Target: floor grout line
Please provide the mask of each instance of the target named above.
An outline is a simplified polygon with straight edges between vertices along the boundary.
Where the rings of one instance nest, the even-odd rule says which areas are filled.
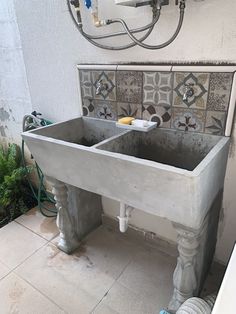
[[[44,247],[45,247],[50,243],[48,242],[46,243],[44,243],[40,248],[36,249],[33,253],[28,256],[16,266],[11,269],[11,272],[15,271],[18,267],[19,267],[26,261],[36,253]],[[8,268],[10,267],[8,266],[7,266]]]
[[[96,309],[99,305],[104,299],[108,294],[109,292],[118,281],[119,279],[127,268],[131,263],[134,259],[136,257],[131,257],[127,264],[124,267],[121,271],[120,273],[114,281],[110,287],[107,291],[103,296],[101,299],[95,306],[90,313],[93,314]]]
[[[41,291],[35,286],[32,284],[26,279],[19,274],[13,271],[12,272],[22,280],[32,287],[33,288],[47,299],[59,308],[66,314],[69,314],[66,310],[56,303],[53,299],[49,298],[46,294]]]
[[[34,231],[28,227],[19,222],[15,220],[13,221],[26,229],[30,231],[41,238],[44,239],[44,240],[49,242],[53,240],[55,238],[53,238],[49,240],[45,238],[41,235]],[[55,236],[56,237],[58,234]]]

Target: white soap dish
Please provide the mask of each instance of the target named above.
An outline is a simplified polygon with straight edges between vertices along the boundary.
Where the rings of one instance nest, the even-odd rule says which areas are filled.
[[[147,132],[157,127],[157,122],[148,121],[144,121],[139,119],[136,119],[131,122],[134,124],[129,125],[125,124],[121,124],[117,122],[116,121],[116,125],[117,127],[126,129],[138,131]]]

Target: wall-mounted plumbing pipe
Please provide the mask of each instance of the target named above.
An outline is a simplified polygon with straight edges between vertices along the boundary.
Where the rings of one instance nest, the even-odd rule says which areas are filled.
[[[128,225],[131,213],[134,208],[125,204],[121,202],[120,205],[120,215],[117,217],[119,221],[119,228],[122,233],[126,232],[128,228]]]
[[[100,26],[107,25],[115,23],[120,23],[125,30],[122,32],[115,33],[103,35],[98,35],[96,36],[88,34],[83,31],[83,26],[79,6],[79,0],[67,0],[68,9],[72,19],[82,36],[86,38],[89,42],[98,47],[103,49],[112,50],[122,50],[130,48],[138,45],[144,48],[149,49],[160,49],[165,47],[172,43],[175,40],[179,33],[183,23],[185,4],[185,0],[180,0],[180,6],[179,4],[180,12],[179,21],[176,30],[170,39],[163,43],[158,45],[152,45],[144,44],[143,42],[151,33],[160,16],[161,6],[164,2],[161,2],[164,0],[154,0],[150,1],[151,6],[153,11],[153,21],[147,25],[143,27],[131,30],[129,29],[127,25],[123,19],[115,19],[99,20],[98,16],[97,1],[98,0],[94,0],[94,13],[92,13],[93,19],[95,26]],[[121,35],[128,35],[132,42],[126,45],[120,46],[117,47],[98,43],[96,40],[112,37],[119,36]],[[148,29],[147,33],[139,39],[133,35],[134,33],[138,33],[146,29]],[[72,11],[70,3],[75,6],[76,11],[77,15],[77,20],[76,20]],[[78,14],[80,15],[78,18]]]

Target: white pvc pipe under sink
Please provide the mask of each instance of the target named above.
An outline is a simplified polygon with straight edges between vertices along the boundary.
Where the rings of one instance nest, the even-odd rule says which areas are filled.
[[[117,217],[119,221],[119,228],[122,233],[126,232],[128,228],[128,224],[130,216],[130,214],[133,209],[133,207],[127,205],[121,202],[120,205],[120,215]]]

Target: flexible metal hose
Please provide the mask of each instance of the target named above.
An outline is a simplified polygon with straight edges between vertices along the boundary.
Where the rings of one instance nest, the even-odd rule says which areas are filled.
[[[137,45],[142,47],[146,49],[150,49],[155,50],[163,48],[167,46],[173,42],[178,35],[182,26],[184,17],[184,7],[180,8],[180,15],[179,20],[176,31],[175,32],[171,38],[167,41],[161,44],[157,45],[149,45],[142,42],[135,37],[130,31],[127,25],[124,20],[120,19],[111,20],[109,24],[116,23],[120,23],[123,27],[127,33],[128,35]]]
[[[158,20],[160,16],[160,12],[161,8],[159,5],[154,5],[153,10],[153,21],[148,24],[139,28],[131,29],[130,32],[133,33],[139,33],[144,31],[155,25]],[[124,35],[128,35],[126,31],[119,31],[121,32],[110,33],[102,35],[91,35],[85,32],[83,33],[91,39],[102,39],[119,36]],[[77,27],[82,28],[82,23],[78,23],[74,17],[71,7],[70,2],[70,0],[67,0],[67,4],[69,12],[71,16]]]
[[[134,42],[131,43],[126,45],[116,47],[98,43],[92,39],[103,39],[115,36],[126,35],[128,35],[126,31],[124,32],[120,32],[111,34],[92,36],[94,35],[90,35],[83,31],[82,26],[82,22],[81,24],[77,22],[73,14],[70,3],[70,0],[67,0],[67,4],[70,15],[75,25],[83,37],[84,37],[92,44],[100,48],[108,50],[123,50],[136,46],[136,43]],[[148,32],[142,37],[138,40],[142,42],[151,34],[155,25],[159,19],[160,15],[160,8],[158,8],[155,17],[153,17],[153,21],[144,27],[132,30],[135,33],[140,32],[148,28],[149,28]]]

